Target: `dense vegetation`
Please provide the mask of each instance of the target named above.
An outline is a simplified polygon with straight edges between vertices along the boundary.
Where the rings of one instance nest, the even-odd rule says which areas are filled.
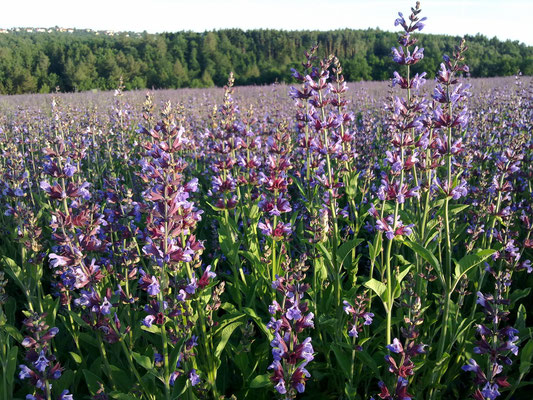
[[[340,60],[312,46],[292,76],[298,83],[235,88],[233,73],[224,88],[124,92],[122,84],[113,92],[0,96],[0,400],[334,400],[531,400],[533,381],[533,141],[533,79],[529,77],[480,79],[466,78],[468,44],[462,39],[452,52],[444,54],[433,85],[418,68],[425,56],[415,39],[424,26],[418,1],[406,18],[401,13],[394,23],[404,28],[391,55],[396,67],[391,82],[346,82]]]
[[[117,87],[120,77],[124,77],[127,89],[142,88],[170,88],[223,86],[230,71],[235,72],[236,84],[265,84],[290,80],[290,68],[298,68],[301,54],[317,42],[323,55],[334,54],[341,60],[347,81],[370,80],[387,80],[392,74],[394,66],[389,62],[391,49],[395,42],[397,34],[373,29],[363,30],[312,31],[242,30],[230,29],[203,33],[187,32],[153,34],[108,36],[78,31],[71,33],[11,33],[0,35],[0,93],[12,94],[54,91],[57,86],[63,91],[84,91],[92,89],[112,89]],[[508,76],[520,71],[527,75],[533,74],[533,47],[513,41],[504,42],[477,35],[466,38],[470,49],[466,57],[473,77]],[[421,38],[426,56],[417,66],[420,71],[428,71],[429,78],[437,71],[443,53],[451,50],[459,38],[445,35],[425,35]]]

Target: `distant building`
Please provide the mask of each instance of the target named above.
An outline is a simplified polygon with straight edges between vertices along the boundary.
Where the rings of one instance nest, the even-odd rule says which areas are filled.
[[[55,32],[62,33],[69,33],[84,32],[96,35],[116,36],[121,35],[128,37],[132,36],[139,37],[142,35],[137,32],[131,33],[124,31],[104,30],[100,30],[100,31],[88,28],[83,29],[69,28],[55,26],[51,28],[37,27],[38,28],[30,27],[17,27],[6,29],[0,27],[0,33],[20,32],[33,33],[51,33]]]

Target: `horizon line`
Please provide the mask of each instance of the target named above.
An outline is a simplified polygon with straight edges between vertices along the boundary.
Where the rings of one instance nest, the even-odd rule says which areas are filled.
[[[52,26],[22,26],[0,27],[0,33],[40,33],[44,34],[49,33],[74,33],[68,30],[83,31],[87,33],[96,33],[129,34],[131,33],[139,35],[145,34],[156,35],[161,34],[184,33],[192,32],[195,33],[204,33],[234,30],[238,30],[246,32],[262,30],[267,31],[296,32],[332,32],[345,30],[360,31],[380,31],[392,33],[396,33],[400,31],[382,28],[378,26],[374,27],[360,28],[342,27],[331,29],[312,29],[308,28],[304,29],[273,28],[261,27],[253,28],[231,27],[216,27],[202,30],[186,29],[170,31],[168,30],[154,31],[142,30],[144,31],[126,30],[104,29],[97,29],[85,27],[63,26],[56,25]],[[453,34],[446,33],[426,32],[420,32],[416,35],[426,35],[456,37],[465,37],[469,36],[474,37],[480,36],[489,39],[495,38],[502,42],[510,41],[511,42],[517,42],[528,47],[533,47],[533,43],[531,44],[519,39],[505,38],[496,35],[490,36],[484,33],[478,31],[477,33]],[[33,31],[31,32],[23,31],[28,29],[43,29],[47,31],[51,29],[62,29],[65,31],[45,32]]]

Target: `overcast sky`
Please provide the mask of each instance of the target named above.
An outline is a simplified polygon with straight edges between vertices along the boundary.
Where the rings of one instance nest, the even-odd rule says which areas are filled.
[[[265,28],[292,30],[325,30],[347,28],[361,29],[378,27],[384,30],[396,31],[393,23],[399,10],[406,14],[416,1],[409,0],[213,0],[20,0],[4,0],[0,14],[0,28],[23,27],[67,27],[122,31],[174,32],[184,30],[201,31],[225,28],[240,28],[244,29]],[[533,0],[421,0],[423,14],[429,18],[424,32],[457,35],[481,33],[489,37],[517,40],[533,46]]]

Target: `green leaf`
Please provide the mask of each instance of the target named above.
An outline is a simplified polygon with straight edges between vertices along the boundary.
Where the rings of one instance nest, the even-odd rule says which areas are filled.
[[[348,197],[348,198],[352,198],[356,196],[357,192],[359,175],[360,175],[360,172],[357,172],[353,171],[348,174],[347,175],[344,180],[345,188],[345,192]]]
[[[14,339],[19,342],[22,342],[23,338],[22,334],[14,327],[12,325],[6,324],[1,327],[8,335],[10,335]]]
[[[138,398],[132,395],[118,392],[111,392],[110,395],[113,399],[122,400],[138,400]]]
[[[396,254],[395,256],[401,265],[406,266],[412,266],[413,264],[409,261],[402,255],[400,254]]]
[[[264,375],[259,375],[254,378],[250,383],[250,388],[255,389],[262,388],[268,386],[270,383],[269,375],[267,374],[262,374]]]
[[[69,353],[74,361],[78,364],[80,364],[82,363],[82,359],[81,356],[76,353],[72,352],[69,352]]]
[[[99,347],[98,341],[92,335],[85,332],[81,332],[79,336],[80,340],[97,348]]]
[[[223,328],[220,335],[220,340],[217,345],[215,351],[215,355],[214,353],[215,358],[220,359],[220,357],[226,345],[235,329],[244,323],[242,321],[238,321],[233,323],[232,323]]]
[[[327,249],[323,243],[317,243],[316,246],[323,255],[326,261],[327,261],[327,265],[331,275],[332,276],[334,275],[333,266],[334,266],[333,262],[333,258],[331,252]]]
[[[387,301],[383,296],[384,294],[387,290],[387,286],[383,283],[373,278],[364,283],[364,286],[370,289],[376,293],[380,298],[384,305],[386,309],[387,307]]]
[[[511,302],[511,304],[514,304],[519,300],[523,298],[528,296],[531,290],[531,288],[527,288],[523,289],[516,289],[511,292],[513,293],[510,293],[509,298]]]
[[[393,299],[394,299],[398,298],[401,294],[401,283],[412,267],[410,266],[406,268],[403,271],[396,275],[395,276],[395,281],[393,293]]]
[[[436,272],[443,286],[445,285],[445,280],[444,280],[441,266],[435,255],[424,247],[415,242],[410,240],[406,240],[402,243],[410,248],[427,262],[431,265]]]
[[[243,314],[236,310],[232,304],[233,309],[227,309],[228,313],[225,317],[225,318],[220,321],[218,326],[214,333],[214,335],[220,335],[224,328],[233,323],[246,316]],[[226,303],[224,304],[228,304],[230,303]]]
[[[89,390],[92,395],[95,395],[100,388],[100,383],[102,382],[100,378],[92,372],[84,368],[83,373],[85,377],[86,383]]]
[[[527,312],[525,306],[522,304],[520,304],[517,313],[516,323],[515,324],[515,328],[521,331],[526,328],[526,324]]]
[[[315,269],[318,282],[322,282],[328,279],[328,272],[324,262],[322,258],[318,257],[314,260],[314,267]]]
[[[371,369],[374,376],[375,377],[380,378],[381,376],[380,372],[377,365],[376,361],[368,354],[366,350],[362,351],[357,351],[356,353],[356,357],[362,360],[363,365],[367,366]]]
[[[247,315],[253,319],[254,321],[267,337],[269,341],[271,341],[273,337],[272,333],[271,332],[266,326],[263,322],[262,320],[257,314],[254,309],[247,307],[243,307],[242,310]]]
[[[72,383],[73,383],[75,378],[75,374],[72,370],[68,369],[63,372],[59,380],[54,382],[54,390],[57,390],[59,393],[66,389],[71,389]]]
[[[224,208],[221,208],[217,207],[210,203],[206,201],[207,204],[215,211],[224,211]]]
[[[160,333],[160,329],[158,326],[154,325],[153,325],[149,327],[144,326],[146,325],[142,325],[141,328],[144,331],[156,334],[158,334]]]
[[[469,205],[457,204],[449,204],[448,207],[448,211],[450,216],[454,216],[469,207]],[[437,215],[444,216],[445,211],[443,206],[437,213]]]
[[[257,266],[261,266],[262,264],[258,256],[250,251],[242,250],[238,252],[245,257],[252,265]]]
[[[177,363],[185,342],[185,338],[182,338],[176,345],[174,348],[171,352],[169,358],[169,362],[171,366],[175,366]]]
[[[141,366],[147,370],[151,370],[152,368],[152,363],[149,357],[140,354],[136,352],[131,352],[132,356],[137,363]]]
[[[172,391],[171,399],[175,400],[183,398],[181,396],[186,392],[188,385],[188,378],[186,374],[182,374],[182,375],[178,377],[175,381],[173,386]],[[196,396],[192,395],[192,399],[197,400]]]
[[[77,324],[85,328],[90,328],[90,325],[86,322],[76,313],[72,311],[67,310],[68,313]]]
[[[303,196],[305,199],[307,196],[307,195],[300,181],[297,177],[293,175],[289,175],[292,179],[292,180],[296,185],[300,192]]]
[[[450,331],[450,332],[454,332],[450,341],[449,342],[448,346],[453,346],[453,345],[459,338],[463,337],[470,328],[473,323],[477,322],[473,319],[465,318],[455,327],[453,327]]]
[[[26,288],[22,281],[24,279],[22,270],[16,263],[14,260],[5,256],[1,256],[2,263],[6,266],[5,270],[7,273],[20,288],[25,292]]]
[[[455,274],[455,279],[450,292],[454,292],[456,286],[459,282],[463,275],[467,274],[469,271],[479,264],[484,261],[497,251],[496,250],[490,249],[481,250],[474,254],[465,255],[461,260],[454,262],[456,263]]]
[[[410,266],[409,266],[403,270],[403,271],[396,275],[396,281],[399,285],[401,283],[412,267]]]
[[[299,211],[295,211],[291,214],[291,218],[290,220],[291,226],[295,226],[295,223],[299,213],[297,212]]]
[[[10,349],[7,358],[7,362],[6,375],[8,382],[9,386],[12,386],[14,382],[14,378],[16,370],[17,363],[18,347],[15,346]]]
[[[525,375],[528,373],[531,367],[531,363],[533,356],[533,340],[529,340],[528,342],[521,350],[520,362],[519,369],[520,374]]]
[[[440,232],[440,231],[437,226],[433,229],[428,231],[428,233],[427,233],[424,245],[427,246],[428,246],[433,242],[435,238]]]
[[[439,375],[439,376],[443,377],[448,368],[451,358],[449,353],[445,352],[442,356],[441,359],[436,362],[435,367],[436,371],[438,371]]]
[[[39,201],[39,210],[37,214],[36,213],[36,218],[38,221],[41,217],[44,211],[45,210],[50,208],[50,206],[48,203],[41,201]]]
[[[374,242],[371,247],[369,242],[370,253],[369,251],[370,260],[372,261],[376,261],[375,260],[380,253],[382,249],[382,236],[381,234],[377,234],[374,240]]]
[[[239,252],[240,242],[236,238],[239,236],[235,233],[239,231],[233,227],[235,223],[230,218],[226,220],[219,217],[219,223],[218,234],[220,247],[222,251],[232,265],[237,266],[239,263]]]
[[[346,378],[349,379],[351,372],[351,363],[352,363],[350,355],[349,349],[341,347],[339,344],[333,343],[331,347],[340,366]]]
[[[259,208],[257,204],[257,203],[248,209],[248,218],[253,221],[254,221],[258,220],[259,216]]]
[[[353,239],[348,241],[344,243],[338,248],[337,252],[337,256],[338,264],[342,265],[345,259],[352,250],[352,249],[356,247],[362,242],[363,242],[363,239],[359,238],[355,238]]]

